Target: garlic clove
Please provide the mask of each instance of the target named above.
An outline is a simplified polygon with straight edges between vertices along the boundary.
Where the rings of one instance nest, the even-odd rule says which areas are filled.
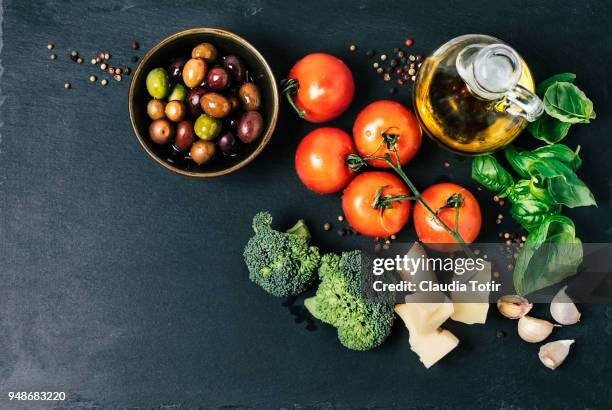
[[[543,341],[551,334],[553,329],[560,325],[555,325],[545,320],[523,315],[518,322],[518,332],[520,337],[524,340],[531,343],[537,343]]]
[[[532,309],[533,305],[526,299],[518,295],[506,295],[497,300],[497,305],[498,309],[502,315],[508,318],[513,319],[519,319],[524,316]]]
[[[542,363],[547,367],[553,370],[562,364],[569,353],[570,347],[576,340],[559,340],[552,342],[548,343],[540,347],[538,355]]]
[[[576,323],[580,320],[581,314],[575,305],[565,291],[568,286],[564,286],[553,298],[550,305],[550,313],[555,321],[563,325],[571,325]]]

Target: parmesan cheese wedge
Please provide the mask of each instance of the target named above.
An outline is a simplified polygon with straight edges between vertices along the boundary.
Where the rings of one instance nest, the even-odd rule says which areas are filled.
[[[432,366],[445,356],[457,346],[459,341],[449,330],[438,329],[428,334],[411,334],[409,340],[411,348],[419,357],[420,360],[426,368],[430,368]]]
[[[486,321],[487,315],[489,308],[489,303],[484,303],[480,302],[472,303],[455,302],[453,304],[454,310],[450,317],[452,320],[468,324],[484,324]]]
[[[438,303],[412,302],[409,299],[418,295],[416,294],[405,297],[408,303],[395,305],[395,311],[405,324],[411,334],[426,334],[431,333],[438,329],[454,312],[453,304],[445,296],[444,302]]]

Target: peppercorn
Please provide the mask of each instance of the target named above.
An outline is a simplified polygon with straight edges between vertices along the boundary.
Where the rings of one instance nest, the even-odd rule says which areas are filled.
[[[346,232],[344,228],[339,228],[337,232],[339,236],[345,236],[346,234]]]
[[[331,224],[329,223],[325,223],[323,226],[323,227],[325,231],[329,231],[331,228]]]
[[[396,81],[399,86],[400,84],[400,86],[404,84],[404,83],[402,79],[397,79],[397,81]]]
[[[379,67],[379,63],[378,62],[374,62],[373,64],[373,68],[378,68]]]
[[[128,67],[124,67],[123,69],[123,73],[127,75],[129,75],[131,73],[131,69]]]
[[[71,88],[71,83],[68,83],[68,82],[64,84],[64,88],[67,89]]]
[[[133,40],[132,40],[131,44],[131,48],[135,50],[139,48],[139,43],[137,41]]]
[[[92,58],[90,62],[91,62],[92,66],[93,65],[97,64],[97,60],[94,58]]]
[[[73,50],[72,52],[71,50],[70,57],[76,58],[78,56],[78,52]]]
[[[110,74],[113,75],[114,75],[114,67],[108,67],[106,71]]]
[[[410,68],[408,71],[408,75],[410,75],[411,76],[416,74],[416,70],[414,68]]]
[[[409,38],[404,41],[404,44],[409,47],[413,45],[413,40]]]
[[[339,222],[340,220],[340,222],[344,221],[344,217],[341,215],[340,214],[337,218]]]
[[[104,86],[106,86],[108,84],[108,80],[106,79],[102,79],[101,81],[101,85]]]
[[[114,71],[115,74],[121,74],[121,72],[122,72],[120,68],[115,68]]]
[[[107,60],[108,60],[112,57],[111,56],[109,53],[105,53],[104,55],[104,59]]]
[[[383,68],[379,67],[379,69],[378,67],[376,71],[377,73],[378,74],[382,74],[384,72]]]
[[[412,62],[416,60],[416,57],[413,55],[409,55],[408,59]]]
[[[94,75],[91,75],[89,78],[90,82],[95,82],[97,79],[98,78]]]
[[[385,82],[390,81],[391,78],[389,73],[385,73],[383,77],[383,78]]]
[[[393,233],[390,237],[391,240],[396,240],[397,238],[398,237],[394,234]]]
[[[83,63],[83,59],[79,57],[80,58],[77,58],[76,62],[77,64],[81,64]]]
[[[120,76],[122,75],[116,74],[115,73],[114,78],[117,81],[121,81],[122,77]]]
[[[53,53],[54,54],[52,54],[48,57],[52,60],[55,60],[57,57],[57,55]]]
[[[370,58],[374,56],[375,52],[374,50],[370,49],[368,49],[365,54],[368,58]]]
[[[103,52],[99,52],[98,56],[97,57],[98,59],[103,60],[105,59],[105,53]]]
[[[349,46],[349,50],[352,52],[356,51],[357,47],[356,45],[352,44]]]
[[[48,43],[47,45],[47,49],[50,50],[51,50],[55,47],[54,46],[52,43]]]
[[[422,55],[418,54],[415,57],[417,62],[423,61],[421,60],[423,59]]]
[[[383,61],[387,60],[387,56],[386,54],[382,54],[380,57],[381,61]]]
[[[396,59],[392,59],[389,63],[390,67],[394,67],[393,68],[397,66],[398,63]]]
[[[100,65],[100,69],[102,70],[106,70],[107,68],[107,64],[103,63]]]
[[[405,54],[403,50],[399,50],[401,51],[398,51],[396,55],[397,55],[398,58],[401,58],[405,56]]]

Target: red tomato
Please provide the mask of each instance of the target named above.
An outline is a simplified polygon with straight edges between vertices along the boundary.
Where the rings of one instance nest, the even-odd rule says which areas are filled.
[[[393,162],[397,163],[394,153],[388,149],[382,134],[397,135],[396,145],[401,166],[413,159],[421,144],[422,136],[420,127],[413,113],[401,104],[390,100],[380,100],[370,104],[361,111],[355,121],[353,128],[353,136],[358,153],[363,157],[368,156],[375,156],[384,157],[388,152]],[[389,164],[381,160],[371,160],[368,164],[375,167],[390,168]]]
[[[295,167],[298,175],[303,184],[312,191],[322,194],[334,193],[345,187],[355,174],[345,163],[346,156],[355,152],[353,142],[350,136],[345,132],[337,128],[326,127],[314,130],[305,136],[298,146],[295,157]]]
[[[299,60],[290,71],[287,78],[287,84],[283,91],[295,105],[296,110],[301,117],[310,122],[317,123],[329,121],[339,116],[350,104],[353,98],[355,88],[352,73],[343,61],[329,54],[323,53],[312,53]]]
[[[462,199],[462,204],[459,208],[458,229],[460,235],[466,243],[471,243],[477,238],[481,227],[481,213],[479,205],[475,197],[466,189],[459,185],[451,183],[441,183],[430,186],[422,193],[422,197],[432,210],[437,211],[440,219],[451,229],[455,229],[455,216],[456,210],[452,208],[442,208],[453,194],[459,194]],[[417,203],[414,208],[413,219],[417,235],[420,241],[426,244],[452,244],[456,243],[455,239],[445,230],[421,204]],[[430,246],[435,249],[445,250],[439,247]],[[456,250],[456,247],[452,249],[447,247],[446,250]]]
[[[350,226],[363,235],[373,237],[387,237],[400,231],[409,219],[411,207],[409,199],[391,202],[392,208],[386,209],[382,212],[380,208],[374,208],[373,204],[378,190],[382,187],[381,197],[403,195],[408,195],[409,191],[400,178],[390,173],[379,171],[363,172],[355,178],[344,191],[342,199],[343,212]]]

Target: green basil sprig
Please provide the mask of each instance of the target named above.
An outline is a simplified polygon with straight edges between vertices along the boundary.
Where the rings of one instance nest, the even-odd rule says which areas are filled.
[[[508,197],[512,204],[510,211],[511,216],[526,229],[530,231],[539,227],[548,216],[559,214],[561,209],[560,205],[554,205],[547,201],[537,198],[531,191],[531,181],[527,180],[518,180],[508,192]]]
[[[535,186],[545,191],[554,204],[564,205],[570,208],[585,206],[597,205],[594,196],[587,186],[576,175],[567,165],[555,159],[547,158],[549,159],[537,159],[529,166],[529,173]],[[537,192],[532,191],[536,196]]]
[[[508,171],[504,169],[494,157],[490,155],[484,155],[473,158],[471,175],[473,179],[491,191],[497,192],[500,196],[504,196],[506,190],[512,186],[514,182],[512,177]]]
[[[544,102],[545,113],[527,127],[530,133],[536,138],[551,144],[557,143],[566,137],[572,124],[579,123],[587,123],[596,116],[593,107],[592,101],[573,83],[576,77],[574,73],[560,73],[545,80],[537,86],[536,92]]]
[[[583,252],[581,240],[576,237],[575,227],[573,221],[564,215],[553,215],[547,217],[538,228],[530,233],[517,259],[516,265],[513,276],[514,287],[520,295],[525,295],[560,282],[566,278],[576,274],[578,267],[583,259]]]

